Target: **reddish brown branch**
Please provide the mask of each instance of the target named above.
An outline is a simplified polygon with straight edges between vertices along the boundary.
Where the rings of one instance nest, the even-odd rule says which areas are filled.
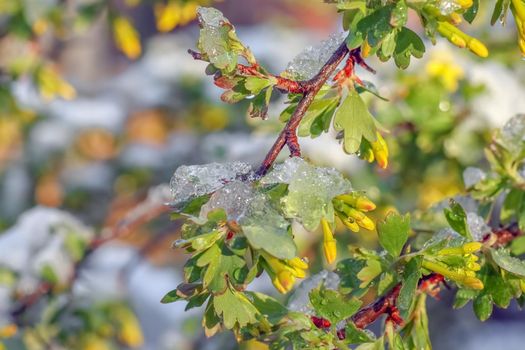
[[[306,92],[307,88],[303,81],[297,81],[280,76],[281,75],[265,74],[261,73],[258,69],[259,65],[249,66],[241,64],[237,64],[237,73],[244,76],[254,76],[264,78],[271,77],[276,79],[278,83],[274,86],[278,89],[285,92],[298,94],[302,94]],[[190,49],[188,51],[192,56],[196,60],[205,60],[200,53]]]
[[[306,90],[303,97],[298,104],[297,107],[278,137],[274,144],[266,156],[262,164],[258,170],[256,175],[261,176],[265,175],[274,162],[285,145],[289,147],[292,156],[300,156],[300,148],[297,140],[296,131],[301,121],[320,89],[333,73],[349,51],[344,41],[333,54],[315,77],[308,81],[303,83]],[[349,54],[354,55],[359,55],[359,50],[354,50]]]
[[[351,317],[351,321],[359,328],[365,328],[374,322],[384,314],[391,318],[395,318],[397,310],[396,304],[402,284],[400,283],[395,286],[385,295],[363,308]],[[489,246],[496,248],[504,246],[508,244],[514,239],[524,234],[515,224],[503,228],[497,229],[483,238],[482,242]],[[437,298],[442,284],[446,286],[445,280],[443,276],[435,273],[432,273],[421,278],[418,285],[419,292],[426,293]]]

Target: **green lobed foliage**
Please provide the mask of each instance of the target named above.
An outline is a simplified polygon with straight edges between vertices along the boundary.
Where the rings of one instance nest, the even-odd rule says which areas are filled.
[[[274,166],[267,174],[244,171],[203,175],[212,165],[176,170],[172,184],[177,218],[185,218],[181,239],[174,244],[191,255],[185,266],[185,281],[164,297],[163,303],[186,300],[188,309],[205,304],[202,324],[208,337],[222,330],[232,330],[239,341],[253,339],[266,343],[273,349],[384,349],[431,349],[425,295],[435,296],[444,280],[456,285],[455,307],[461,307],[472,301],[475,314],[483,321],[490,317],[494,305],[505,309],[514,298],[521,306],[525,300],[525,263],[517,257],[525,252],[525,241],[520,236],[525,224],[523,175],[525,117],[517,116],[503,129],[495,134],[485,152],[491,168],[468,190],[468,194],[413,216],[392,211],[376,225],[382,251],[369,250],[359,246],[350,248],[350,257],[336,262],[334,271],[338,284],[313,277],[303,282],[292,297],[299,309],[267,295],[249,291],[249,284],[266,272],[279,292],[290,293],[296,280],[306,277],[308,262],[297,255],[292,224],[299,223],[308,231],[322,229],[324,254],[329,265],[335,261],[337,249],[333,231],[338,220],[351,231],[373,230],[376,226],[367,214],[376,206],[336,170],[318,167],[296,157]],[[347,35],[344,41],[351,55],[350,69],[335,76],[333,86],[325,80],[304,113],[297,130],[298,136],[316,137],[334,127],[339,133],[344,150],[369,161],[377,160],[379,166],[387,167],[388,148],[381,134],[385,130],[369,111],[361,95],[369,91],[378,97],[377,89],[354,75],[353,64],[373,54],[383,61],[393,60],[399,68],[407,68],[412,57],[421,58],[425,51],[424,39],[406,26],[409,12],[416,13],[428,38],[434,43],[437,34],[481,57],[488,57],[488,51],[482,43],[459,30],[456,26],[462,19],[473,22],[480,5],[478,1],[341,1],[332,1],[341,15]],[[233,26],[217,9],[202,8],[198,11],[201,30],[195,57],[210,63],[205,72],[213,77],[216,85],[225,90],[221,100],[232,104],[249,98],[251,116],[265,118],[272,93],[282,91],[289,93],[289,105],[281,114],[281,122],[291,121],[307,91],[289,87],[301,76],[291,69],[276,77],[261,67],[247,46],[238,39]],[[509,9],[515,17],[522,45],[523,1],[496,1],[493,19],[504,18]],[[364,329],[383,314],[387,315],[382,333],[376,335]],[[371,308],[363,306],[363,298],[375,294],[378,298]],[[188,196],[181,188],[183,184],[196,187]],[[499,197],[505,197],[502,208],[497,205]]]

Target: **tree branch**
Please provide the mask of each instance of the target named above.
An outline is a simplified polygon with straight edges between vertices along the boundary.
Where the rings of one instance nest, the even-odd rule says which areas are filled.
[[[355,326],[362,329],[365,328],[374,322],[380,317],[385,314],[394,319],[396,323],[400,324],[399,320],[396,322],[397,310],[396,304],[402,284],[398,283],[385,295],[363,308],[351,317],[348,321],[354,322]],[[508,227],[497,229],[485,236],[482,240],[482,242],[492,247],[500,247],[509,243],[514,239],[525,234],[517,228],[517,225],[509,225]],[[430,274],[422,277],[419,282],[418,287],[419,292],[424,293],[428,293],[435,297],[439,294],[440,287],[445,281],[443,276],[435,273]]]
[[[274,162],[285,145],[289,146],[291,156],[300,156],[300,148],[297,139],[296,131],[301,121],[320,89],[329,78],[347,54],[360,57],[360,53],[359,49],[353,50],[350,53],[344,41],[324,65],[316,76],[310,80],[303,83],[306,91],[286,125],[279,135],[273,146],[267,154],[262,164],[258,170],[256,175],[261,176],[265,175]]]

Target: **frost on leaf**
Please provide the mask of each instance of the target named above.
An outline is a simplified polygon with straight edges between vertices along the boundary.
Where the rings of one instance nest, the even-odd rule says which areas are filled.
[[[212,64],[219,69],[223,69],[230,72],[236,68],[238,55],[245,49],[236,36],[234,28],[229,21],[225,18],[221,12],[213,8],[203,7],[199,7],[197,12],[201,30],[198,45],[202,55]]]
[[[334,215],[334,211],[332,203],[332,199],[337,195],[350,192],[352,188],[350,182],[344,178],[339,172],[332,168],[315,167],[298,157],[294,157],[287,160],[282,164],[275,166],[273,170],[265,177],[260,181],[264,184],[288,183],[288,194],[281,199],[283,210],[287,217],[297,219],[307,230],[312,231],[318,227],[320,220],[324,217],[332,222]]]
[[[288,230],[289,223],[272,205],[269,198],[265,194],[259,193],[249,203],[246,209],[246,213],[239,221],[242,227],[243,231],[251,246],[257,249],[263,249],[275,257],[282,259],[293,259],[296,255],[296,247],[292,237]]]
[[[285,74],[297,80],[307,80],[313,78],[336,50],[343,41],[345,37],[340,33],[336,34],[332,34],[328,39],[323,41],[318,45],[314,47],[310,46],[305,49],[292,60],[288,65]]]
[[[474,241],[481,241],[485,235],[491,232],[490,227],[486,224],[484,219],[475,212],[467,212],[467,224],[471,233],[472,237]]]
[[[182,166],[177,169],[171,179],[170,184],[173,200],[172,205],[177,206],[197,197],[211,193],[221,188],[230,182],[236,179],[250,174],[252,170],[250,165],[240,162],[233,162],[231,163],[213,163],[201,165]]]
[[[525,114],[519,114],[510,119],[502,128],[500,138],[501,138],[501,142],[505,147],[511,151],[518,151],[522,149],[525,144]]]
[[[250,184],[239,181],[234,181],[227,184],[212,195],[207,203],[201,207],[200,217],[204,219],[207,217],[208,213],[216,209],[221,208],[226,212],[228,219],[238,221],[244,214],[254,196],[254,192],[253,188]]]

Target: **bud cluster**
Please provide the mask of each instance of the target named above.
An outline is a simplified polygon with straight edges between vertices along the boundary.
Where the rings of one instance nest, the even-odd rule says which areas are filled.
[[[476,277],[476,272],[480,270],[481,266],[478,262],[479,258],[475,253],[483,246],[480,242],[470,242],[458,247],[449,247],[442,249],[432,256],[425,256],[422,266],[426,269],[442,275],[447,278],[467,287],[473,289],[480,290],[484,288],[483,282]]]

